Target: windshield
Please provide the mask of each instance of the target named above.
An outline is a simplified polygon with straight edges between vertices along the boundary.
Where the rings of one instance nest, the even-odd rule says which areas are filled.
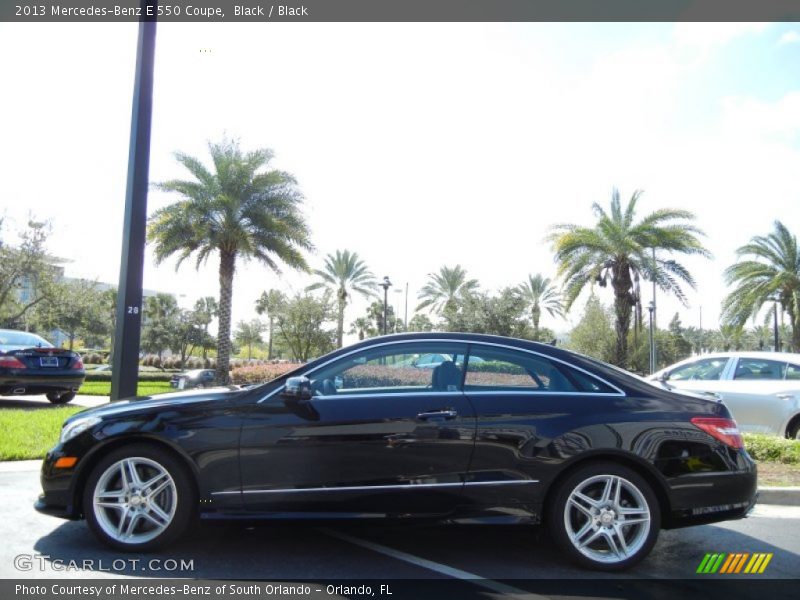
[[[0,331],[0,345],[5,346],[34,347],[54,347],[49,342],[38,336],[27,332],[5,331]]]

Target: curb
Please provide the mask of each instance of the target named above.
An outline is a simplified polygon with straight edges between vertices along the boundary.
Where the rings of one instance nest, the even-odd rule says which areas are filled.
[[[759,495],[757,504],[762,504],[791,506],[800,506],[800,487],[759,487],[758,490]]]

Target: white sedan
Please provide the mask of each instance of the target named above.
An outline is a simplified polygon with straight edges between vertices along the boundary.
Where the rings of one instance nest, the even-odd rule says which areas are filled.
[[[651,381],[668,387],[692,392],[723,401],[733,414],[741,430],[747,432],[776,434],[800,440],[800,354],[767,352],[726,352],[696,356],[670,366],[650,376]]]

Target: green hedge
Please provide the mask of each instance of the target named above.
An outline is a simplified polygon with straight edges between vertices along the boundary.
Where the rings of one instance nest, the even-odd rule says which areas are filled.
[[[747,450],[751,457],[758,462],[768,462],[797,465],[800,465],[800,440],[791,440],[776,436],[761,434],[748,434],[743,434],[743,439]]]
[[[474,361],[470,361],[469,366],[469,372],[482,372],[497,373],[517,375],[525,375],[527,374],[521,366],[501,361],[486,361],[480,362]]]
[[[138,374],[138,381],[169,382],[174,374],[175,373],[155,372],[146,372],[140,371]],[[112,374],[111,371],[105,371],[97,372],[87,371],[85,381],[95,381],[110,382],[112,378]]]

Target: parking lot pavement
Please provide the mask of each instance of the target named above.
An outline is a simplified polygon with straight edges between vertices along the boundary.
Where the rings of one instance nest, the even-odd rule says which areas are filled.
[[[0,502],[4,517],[0,522],[0,578],[183,577],[241,579],[423,579],[454,578],[472,580],[482,578],[478,584],[525,587],[527,580],[558,578],[587,579],[604,575],[575,568],[555,552],[543,527],[431,525],[404,522],[392,524],[317,525],[298,523],[269,523],[251,527],[240,524],[199,524],[190,536],[164,551],[145,555],[127,555],[111,551],[95,540],[84,522],[68,522],[36,513],[31,506],[39,491],[37,461],[26,461],[26,467],[15,470],[0,470]],[[797,578],[800,564],[800,515],[797,507],[759,506],[751,519],[663,532],[651,556],[633,569],[614,578],[692,578],[706,552],[774,552],[768,571],[771,578]]]
[[[28,396],[0,396],[0,400],[3,408],[39,408],[57,406],[48,401],[45,395],[32,395]],[[108,403],[111,399],[107,396],[76,395],[76,397],[69,403],[63,406],[93,407]]]

